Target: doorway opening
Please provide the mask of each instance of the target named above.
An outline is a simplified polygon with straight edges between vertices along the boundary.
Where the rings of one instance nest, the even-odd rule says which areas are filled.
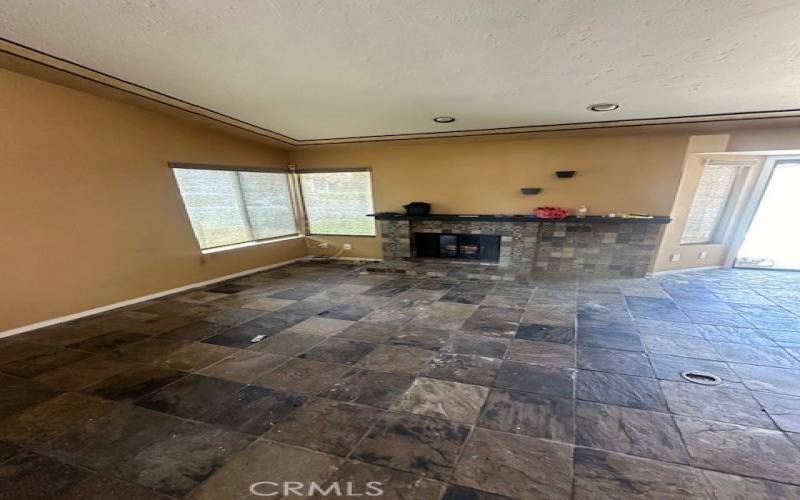
[[[796,231],[797,223],[796,216],[800,202],[800,159],[776,159],[767,163],[764,174],[763,193],[758,201],[750,224],[734,261],[735,268],[789,270],[800,270],[800,231]]]

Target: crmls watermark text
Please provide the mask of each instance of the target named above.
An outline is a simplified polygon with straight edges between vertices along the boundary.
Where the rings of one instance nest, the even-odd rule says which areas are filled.
[[[362,486],[349,482],[340,483],[336,482],[322,486],[314,482],[307,483],[301,482],[282,482],[261,481],[250,484],[250,491],[253,495],[262,497],[285,496],[300,496],[304,497],[316,495],[322,496],[351,497],[378,497],[384,495],[383,483],[375,481],[368,482]]]

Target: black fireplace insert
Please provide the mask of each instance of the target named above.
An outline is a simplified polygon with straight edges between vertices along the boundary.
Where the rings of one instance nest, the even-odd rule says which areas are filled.
[[[473,260],[489,262],[498,262],[500,253],[500,235],[452,234],[430,233],[414,233],[414,256],[422,258],[433,258]]]

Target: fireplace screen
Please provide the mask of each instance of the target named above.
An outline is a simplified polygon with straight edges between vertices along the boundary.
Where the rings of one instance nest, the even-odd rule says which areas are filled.
[[[415,257],[454,259],[465,259],[495,262],[499,261],[500,245],[500,236],[494,235],[472,235],[428,233],[414,233],[414,253]]]

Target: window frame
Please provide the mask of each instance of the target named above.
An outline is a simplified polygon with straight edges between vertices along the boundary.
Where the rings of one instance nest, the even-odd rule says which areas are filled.
[[[273,241],[283,240],[304,235],[304,229],[301,225],[297,203],[297,196],[292,178],[293,171],[288,168],[244,166],[234,165],[174,162],[168,162],[168,166],[172,172],[186,216],[198,246],[202,253],[215,253],[229,249],[243,248]],[[180,185],[173,171],[177,169],[192,170],[208,170],[234,172],[267,173],[286,174],[287,186],[289,192],[292,215],[295,225],[295,232],[266,238],[252,239],[240,242],[204,248],[194,230],[186,203],[180,190]],[[244,221],[247,225],[249,232],[253,234],[250,220],[247,216]],[[239,184],[240,195],[244,196],[240,182]]]
[[[373,211],[375,210],[374,189],[374,183],[371,167],[338,167],[336,168],[293,168],[292,170],[295,175],[296,183],[296,190],[298,194],[298,203],[300,206],[302,215],[303,233],[308,236],[342,237],[365,238],[376,238],[378,234],[377,222],[373,220],[372,230],[372,234],[349,234],[313,233],[308,219],[308,211],[306,205],[306,199],[302,187],[301,174],[326,173],[344,173],[367,172],[369,175],[369,181],[370,197]]]
[[[687,213],[687,222],[697,197],[701,179],[707,167],[736,167],[737,171],[732,184],[725,203],[709,239],[703,241],[683,243],[682,239],[688,226],[684,225],[679,246],[683,247],[722,244],[726,239],[730,231],[734,213],[748,177],[750,169],[754,166],[754,162],[748,160],[742,161],[738,160],[706,159],[702,166],[700,176]]]

